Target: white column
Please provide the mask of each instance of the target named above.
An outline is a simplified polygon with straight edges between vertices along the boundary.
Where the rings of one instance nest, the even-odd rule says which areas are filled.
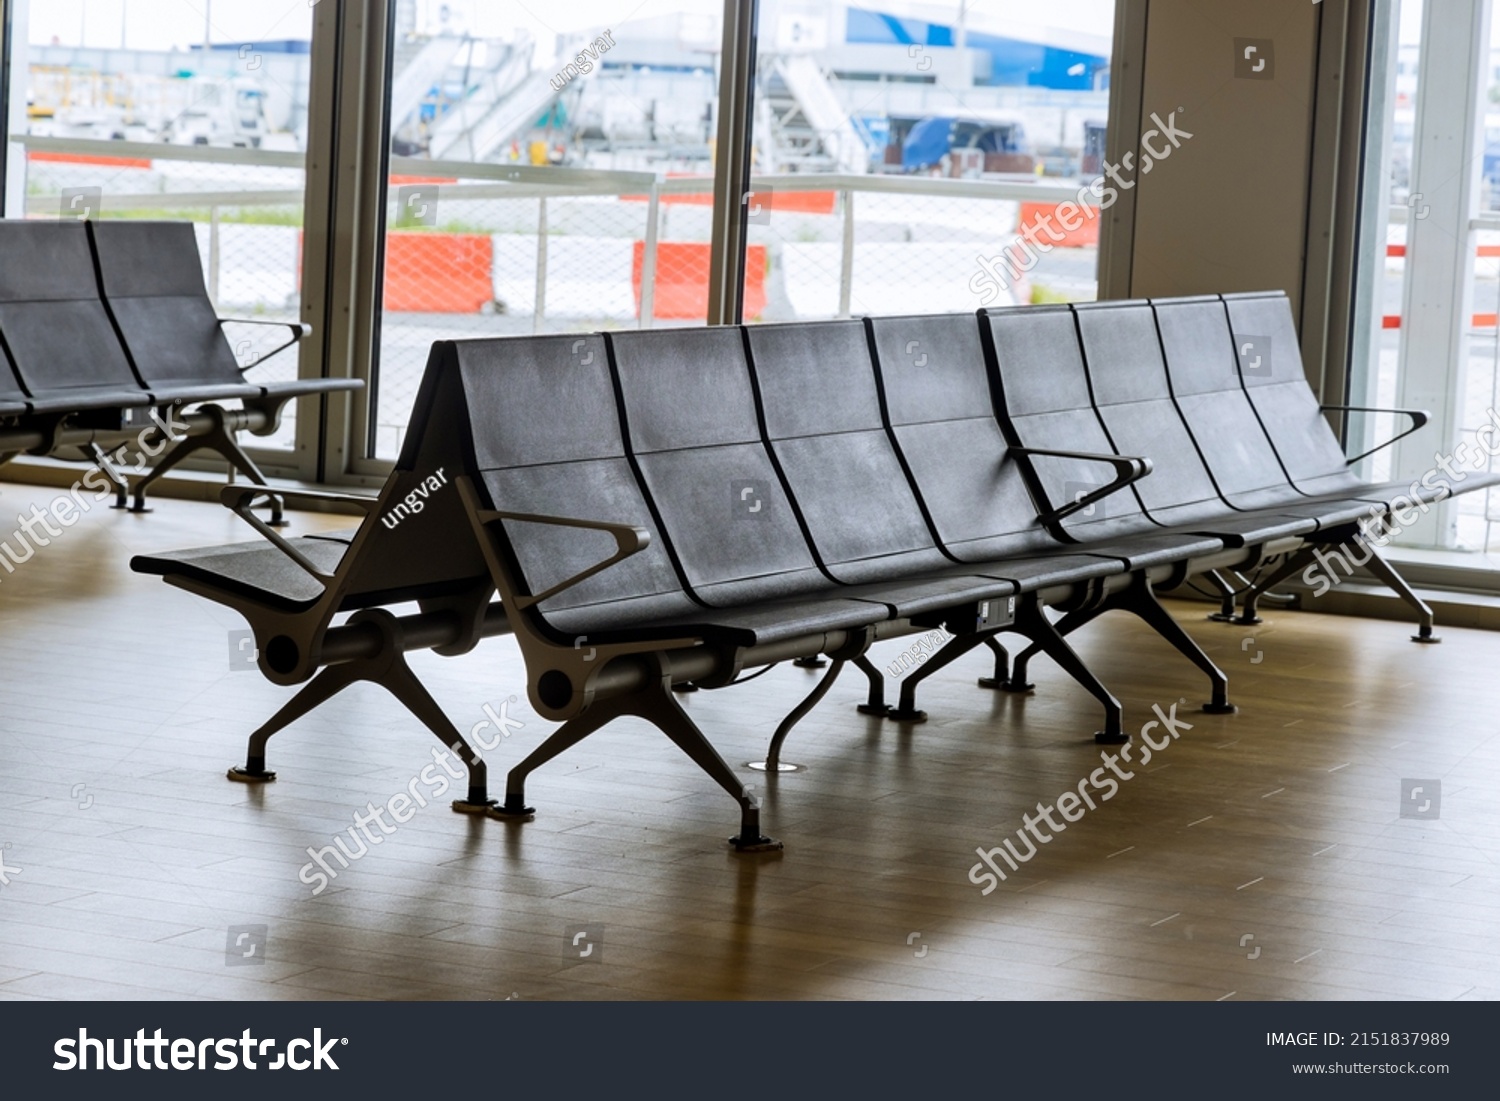
[[[1479,90],[1487,88],[1491,0],[1427,0],[1424,11],[1415,125],[1405,287],[1397,395],[1399,406],[1428,409],[1434,416],[1428,428],[1397,445],[1395,477],[1416,479],[1434,467],[1434,452],[1450,454],[1462,431],[1463,400],[1473,302],[1474,236],[1469,225],[1475,212],[1482,158],[1484,113]],[[1456,529],[1454,506],[1446,503],[1400,537],[1401,544],[1428,547],[1452,546]]]

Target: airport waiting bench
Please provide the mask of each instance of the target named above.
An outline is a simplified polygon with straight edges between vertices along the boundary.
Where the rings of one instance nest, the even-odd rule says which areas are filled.
[[[773,733],[765,766],[774,772],[785,737],[852,663],[870,680],[864,713],[916,721],[915,687],[936,668],[1008,631],[1031,643],[1012,669],[1001,646],[989,686],[1023,692],[1029,656],[1045,652],[1105,707],[1101,743],[1127,741],[1119,705],[1064,637],[1109,609],[1137,613],[1210,677],[1209,712],[1232,712],[1225,677],[1157,601],[1154,592],[1202,574],[1259,566],[1358,538],[1361,520],[1388,512],[1399,491],[1324,470],[1338,446],[1291,353],[1269,372],[1278,396],[1251,395],[1236,353],[1237,336],[1291,325],[1282,296],[1234,296],[920,317],[443,342],[434,344],[400,460],[377,498],[308,492],[301,496],[355,502],[367,515],[353,535],[286,539],[249,511],[258,490],[229,486],[224,501],[270,541],[133,559],[132,567],[242,612],[255,632],[261,670],[277,684],[309,684],[254,734],[237,780],[271,780],[264,751],[270,736],[358,679],[382,684],[470,764],[469,792],[455,809],[526,819],[525,779],[537,768],[619,716],[650,721],[738,801],[740,851],[778,846],[761,832],[757,802],[675,697],[674,688],[724,688],[776,663],[825,655],[833,666]],[[514,635],[526,665],[530,703],[559,728],[509,773],[503,804],[489,799],[484,763],[413,676],[403,655],[416,648],[456,655],[505,632]],[[897,708],[884,705],[882,677],[866,655],[876,643],[942,626],[955,637],[902,686]],[[1328,443],[1308,458],[1262,421],[1280,414]],[[1406,589],[1427,637],[1431,615]],[[403,517],[398,507],[421,496],[424,509]],[[398,616],[390,606],[414,600],[418,611]]]
[[[351,391],[364,385],[360,380],[305,379],[265,383],[248,381],[228,341],[226,324],[286,328],[289,337],[255,362],[290,348],[311,332],[301,323],[219,318],[206,292],[193,225],[187,222],[0,220],[0,447],[0,458],[23,452],[46,455],[75,447],[96,464],[115,489],[117,507],[124,508],[132,491],[135,511],[144,511],[149,485],[195,451],[211,450],[255,484],[265,485],[263,474],[235,439],[240,430],[263,436],[276,432],[286,403],[296,397]],[[164,452],[149,473],[132,486],[104,449],[135,438],[152,454]],[[273,524],[280,521],[280,504],[273,499]]]

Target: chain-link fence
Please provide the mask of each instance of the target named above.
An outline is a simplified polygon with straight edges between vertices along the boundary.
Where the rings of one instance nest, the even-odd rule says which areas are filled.
[[[433,340],[549,331],[592,330],[635,323],[640,282],[632,279],[632,243],[646,240],[653,176],[642,173],[615,173],[395,158],[388,197],[382,320],[374,412],[376,457],[393,458],[398,452],[427,356]]]
[[[391,183],[376,410],[376,456],[391,459],[398,451],[429,349],[435,338],[703,323],[707,315],[713,180],[703,176],[656,178],[653,174],[396,160]],[[748,227],[744,293],[745,321],[789,321],[880,314],[956,312],[1015,302],[1089,300],[1096,294],[1097,222],[1093,209],[1077,206],[1078,186],[877,176],[803,175],[756,179],[738,208]],[[1017,245],[1021,224],[1035,227],[1030,250]]]
[[[302,154],[245,149],[165,146],[161,144],[20,136],[12,139],[25,147],[25,210],[28,217],[75,219],[136,219],[192,221],[195,225],[207,291],[222,317],[294,321],[299,319],[302,217],[305,179]],[[292,350],[260,362],[260,356],[281,342],[285,333],[262,326],[226,326],[226,334],[240,364],[249,367],[248,379],[280,382],[297,376],[297,354]],[[290,448],[294,439],[296,408],[291,402],[276,434],[252,441],[259,447]]]

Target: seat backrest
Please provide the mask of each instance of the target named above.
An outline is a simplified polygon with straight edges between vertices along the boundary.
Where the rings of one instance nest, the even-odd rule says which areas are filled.
[[[24,404],[28,396],[17,375],[6,345],[3,328],[0,328],[0,406],[16,408]],[[0,262],[3,262],[3,254],[0,254]]]
[[[1270,507],[1302,496],[1292,487],[1240,383],[1237,352],[1222,301],[1217,296],[1153,300],[1173,397],[1224,498],[1237,508]]]
[[[767,438],[822,564],[837,580],[853,584],[885,580],[907,573],[948,567],[953,563],[938,549],[886,431],[865,329],[859,320],[748,326],[745,333]]]
[[[354,534],[344,559],[349,566],[339,598],[341,608],[386,604],[404,600],[437,598],[482,587],[490,580],[488,566],[479,547],[469,535],[470,525],[454,482],[456,477],[472,470],[466,422],[467,414],[454,345],[450,341],[433,344],[409,422],[401,456],[380,492],[377,504]]]
[[[1306,378],[1290,302],[1283,292],[1229,295],[1223,297],[1238,358],[1241,381],[1262,425],[1292,482],[1306,492],[1316,492],[1360,485],[1360,481],[1350,470],[1343,450],[1323,414]]]
[[[108,220],[87,222],[98,261],[101,290],[146,387],[191,383],[235,385],[244,382],[205,286],[194,228],[191,223]]]
[[[1036,506],[1017,462],[1011,455],[998,419],[975,314],[960,314],[866,319],[888,424],[904,464],[941,544],[951,556],[967,563],[1055,550],[1061,545],[1041,527]]]
[[[752,384],[740,329],[729,327],[649,330],[606,334],[619,388],[628,447],[690,591],[713,607],[800,595],[834,588],[817,564],[797,516],[762,439]]]
[[[1147,456],[1153,461],[1153,474],[1132,486],[1147,513],[1162,523],[1173,523],[1175,510],[1201,516],[1205,508],[1222,511],[1225,504],[1172,397],[1153,310],[1147,301],[1087,303],[1074,307],[1082,349],[1097,410],[1114,448],[1121,454]]]
[[[142,390],[101,299],[86,224],[74,221],[0,220],[0,333],[17,377],[30,393],[86,388]]]
[[[697,607],[683,589],[651,511],[627,457],[606,345],[600,336],[558,335],[463,341],[451,345],[460,402],[457,421],[433,416],[436,431],[461,433],[469,453],[465,459],[489,508],[505,511],[631,525],[648,530],[651,542],[641,551],[536,606],[545,623],[548,616],[586,608],[595,626],[627,626],[644,619],[684,613]],[[617,550],[614,537],[599,530],[509,520],[502,522],[513,564],[527,593],[538,593],[610,557]]]
[[[1004,423],[1009,425],[1012,440],[1021,447],[1112,455],[1116,452],[1095,411],[1073,312],[1066,305],[1019,307],[981,311],[985,348],[996,377]],[[1038,497],[1054,510],[1107,485],[1117,478],[1114,469],[1106,464],[1051,456],[1030,456],[1027,461],[1036,475]],[[1122,489],[1076,512],[1060,524],[1067,536],[1078,541],[1100,540],[1155,529],[1133,493]]]

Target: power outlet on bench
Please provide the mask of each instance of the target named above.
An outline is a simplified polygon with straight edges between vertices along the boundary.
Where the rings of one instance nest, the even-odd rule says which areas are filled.
[[[952,635],[963,635],[989,631],[1013,624],[1015,620],[1016,597],[1008,597],[975,602],[948,613],[942,625]]]
[[[130,430],[134,427],[129,416],[130,411],[115,409],[82,410],[73,416],[72,422],[75,427],[110,433]]]

